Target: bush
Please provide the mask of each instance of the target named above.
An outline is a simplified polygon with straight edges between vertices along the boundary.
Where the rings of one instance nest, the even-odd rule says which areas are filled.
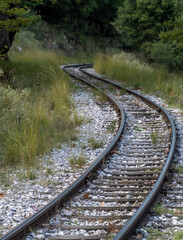
[[[147,58],[152,61],[158,64],[160,64],[162,65],[169,70],[182,70],[183,68],[183,53],[182,55],[183,50],[183,46],[179,45],[174,42],[174,43],[160,41],[157,42],[144,45],[144,49],[146,53]]]
[[[177,15],[180,11],[174,0],[158,0],[160,1],[154,0],[125,0],[123,6],[118,8],[118,16],[116,20],[112,23],[121,36],[123,42],[126,47],[139,50],[142,44],[148,41],[159,40],[159,33],[165,29],[170,30],[173,26],[173,22]]]
[[[22,51],[35,50],[39,50],[43,48],[42,44],[37,40],[35,38],[35,34],[33,32],[23,29],[25,30],[22,30],[15,35],[15,40],[14,38],[13,44],[11,48],[10,53],[11,54]]]

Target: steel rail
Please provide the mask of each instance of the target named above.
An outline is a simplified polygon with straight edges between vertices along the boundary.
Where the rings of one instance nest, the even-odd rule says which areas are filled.
[[[168,156],[160,175],[153,188],[134,215],[131,218],[127,223],[117,234],[113,239],[114,240],[128,240],[132,235],[135,230],[142,222],[147,213],[152,206],[157,197],[160,192],[172,160],[175,148],[176,142],[176,130],[175,125],[171,117],[167,111],[164,108],[157,104],[140,94],[134,91],[124,87],[120,84],[112,81],[101,76],[100,77],[90,73],[89,73],[83,69],[86,68],[90,68],[87,66],[82,66],[84,67],[80,67],[80,70],[89,76],[90,76],[99,80],[104,81],[117,87],[125,89],[128,93],[132,94],[138,97],[162,114],[170,124],[172,133],[172,138],[171,145]]]
[[[119,103],[117,103],[113,97],[108,94],[107,94],[98,88],[87,81],[78,78],[80,80],[81,80],[92,87],[97,89],[107,95],[108,98],[111,102],[118,110],[118,112],[120,116],[120,124],[117,133],[112,141],[106,148],[104,151],[84,173],[70,186],[59,195],[53,200],[31,217],[27,219],[22,223],[13,229],[2,237],[1,240],[10,240],[14,239],[16,240],[24,238],[25,234],[29,232],[35,227],[44,221],[47,217],[52,215],[58,207],[62,206],[64,202],[66,202],[70,197],[74,195],[79,188],[87,183],[88,180],[91,179],[95,171],[100,167],[117,143],[123,131],[125,122],[125,114],[122,108]],[[62,66],[61,68],[66,71],[66,68],[79,66],[83,66],[83,64],[79,64],[81,65],[72,65]],[[77,78],[77,77],[71,74],[69,75],[71,75],[76,78]],[[91,67],[91,64],[86,65]]]

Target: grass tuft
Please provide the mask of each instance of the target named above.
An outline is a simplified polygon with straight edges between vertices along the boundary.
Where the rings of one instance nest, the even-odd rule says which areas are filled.
[[[148,235],[146,237],[147,240],[155,240],[159,239],[163,236],[167,236],[167,237],[171,234],[167,231],[164,231],[156,229],[147,228],[146,231],[147,229]]]
[[[151,137],[152,143],[156,145],[157,143],[157,133],[158,132],[154,131],[151,133]]]
[[[156,204],[155,209],[154,210],[155,214],[159,215],[168,214],[172,214],[175,212],[173,210],[169,209],[168,209],[164,207],[159,204]]]
[[[173,240],[182,240],[183,238],[183,231],[179,231],[173,234]]]
[[[108,124],[106,128],[109,133],[114,133],[114,132],[116,128],[117,120],[115,120],[111,121],[111,123],[109,125]]]
[[[83,167],[86,162],[86,158],[83,154],[83,152],[81,155],[77,156],[73,156],[69,158],[69,162],[72,168],[76,168]]]
[[[104,143],[102,140],[97,140],[93,137],[92,137],[88,139],[88,142],[91,148],[95,149],[103,147]]]
[[[179,165],[176,165],[175,167],[175,171],[177,171],[179,173],[183,173],[183,167]]]

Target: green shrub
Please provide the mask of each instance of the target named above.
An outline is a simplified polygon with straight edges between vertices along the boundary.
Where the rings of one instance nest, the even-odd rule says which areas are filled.
[[[169,70],[173,70],[177,69],[182,70],[183,68],[183,53],[182,55],[183,50],[183,46],[179,45],[176,44],[176,42],[172,43],[160,41],[157,42],[144,45],[144,48],[146,52],[147,58],[158,64],[160,64],[167,68]]]
[[[22,30],[15,35],[15,38],[9,54],[15,54],[16,52],[32,50],[39,50],[43,48],[42,43],[35,39],[35,34],[33,32],[23,29],[25,30]]]
[[[160,1],[154,0],[125,0],[123,6],[118,7],[118,15],[116,19],[113,23],[113,25],[119,33],[125,46],[134,49],[140,49],[142,44],[146,42],[157,40],[159,39],[159,33],[165,29],[171,29],[173,25],[173,22],[178,13],[181,9],[178,3],[173,0],[158,0]]]
[[[171,30],[162,32],[159,34],[160,40],[154,43],[148,43],[144,44],[143,48],[144,48],[148,58],[158,64],[160,64],[164,66],[169,70],[182,70],[183,68],[183,15],[179,15],[175,20],[172,25],[173,25]]]

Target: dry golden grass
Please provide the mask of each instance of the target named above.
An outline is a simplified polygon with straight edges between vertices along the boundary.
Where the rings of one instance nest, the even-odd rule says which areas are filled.
[[[3,69],[8,69],[10,73],[10,79],[4,79],[4,83],[0,85],[0,122],[1,126],[0,135],[0,149],[1,165],[4,166],[21,165],[28,169],[31,166],[37,166],[37,157],[41,155],[65,141],[73,139],[76,133],[76,126],[82,122],[74,112],[74,108],[70,98],[71,88],[70,79],[60,68],[61,63],[64,61],[61,57],[51,52],[36,51],[36,53],[30,52],[19,53],[11,55],[11,65],[2,62]]]
[[[160,68],[154,68],[144,63],[139,60],[133,55],[122,52],[121,54],[116,54],[111,56],[101,55],[97,55],[95,58],[95,69],[100,73],[106,75],[111,78],[115,79],[121,82],[124,86],[133,88],[134,89],[141,89],[147,93],[152,93],[165,99],[166,99],[169,104],[175,104],[182,108],[183,106],[183,74],[181,73],[177,74],[168,72],[164,69]]]

